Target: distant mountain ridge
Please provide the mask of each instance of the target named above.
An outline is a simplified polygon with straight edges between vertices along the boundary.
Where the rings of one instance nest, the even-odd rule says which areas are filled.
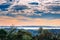
[[[0,26],[0,28],[12,28],[23,29],[30,30],[28,29],[37,30],[40,28],[47,29],[60,29],[60,26],[15,26],[11,25],[13,26]]]

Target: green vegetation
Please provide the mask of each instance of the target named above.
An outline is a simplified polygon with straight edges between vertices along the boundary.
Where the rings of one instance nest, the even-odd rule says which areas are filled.
[[[21,30],[21,29],[17,31],[16,32],[16,28],[11,28],[11,30],[0,29],[0,40],[60,40],[60,33],[56,34],[53,33],[45,29],[45,30],[41,28],[38,30],[38,34],[36,36],[32,36],[32,34],[26,30]]]

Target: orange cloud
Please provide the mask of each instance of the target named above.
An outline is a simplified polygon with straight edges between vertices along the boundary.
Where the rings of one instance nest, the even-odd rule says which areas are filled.
[[[33,18],[22,17],[22,16],[15,18],[8,17],[4,16],[5,17],[0,17],[0,25],[3,26],[8,26],[14,24],[12,25],[19,26],[32,26],[30,25],[35,26],[60,26],[60,19],[53,19],[51,20],[38,18],[33,19]],[[21,20],[22,18],[23,20]],[[19,21],[19,19],[20,19],[20,20]],[[24,19],[25,19],[26,20],[24,20]]]

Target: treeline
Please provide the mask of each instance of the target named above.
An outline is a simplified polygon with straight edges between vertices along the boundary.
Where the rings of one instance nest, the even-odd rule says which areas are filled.
[[[0,40],[60,40],[60,33],[56,33],[56,34],[52,32],[51,32],[46,29],[45,30],[41,28],[38,30],[38,34],[36,36],[32,36],[32,34],[26,30],[21,30],[21,29],[17,31],[16,32],[16,28],[11,28],[11,30],[0,29]]]

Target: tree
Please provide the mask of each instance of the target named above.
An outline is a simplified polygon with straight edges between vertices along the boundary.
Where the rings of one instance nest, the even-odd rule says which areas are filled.
[[[31,40],[32,38],[31,34],[28,32],[24,30],[20,30],[17,32],[16,39],[19,40]]]
[[[7,33],[4,29],[0,29],[0,40],[6,40],[6,37]]]
[[[7,40],[13,40],[15,33],[13,32],[17,29],[12,27],[11,28],[7,35]]]
[[[52,35],[51,31],[50,33],[48,29],[41,29],[43,28],[39,29],[39,33],[40,31],[38,38],[38,40],[51,40]]]

